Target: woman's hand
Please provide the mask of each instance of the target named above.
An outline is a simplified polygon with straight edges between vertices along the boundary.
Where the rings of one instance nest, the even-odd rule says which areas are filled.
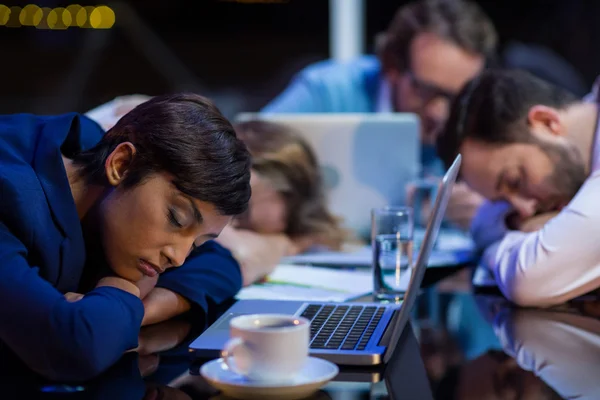
[[[159,277],[145,277],[134,283],[119,277],[113,276],[101,278],[96,287],[101,287],[105,286],[114,287],[128,292],[140,298],[143,302],[145,314],[142,322],[142,326],[153,324],[167,320],[185,312],[191,308],[189,301],[178,294],[167,289],[155,287]],[[64,295],[67,301],[74,302],[81,300],[85,295],[79,293],[69,292]]]
[[[72,292],[66,292],[68,293],[64,294],[65,299],[69,302],[75,302],[81,300],[84,296],[83,294]]]
[[[100,279],[95,288],[101,287],[105,287],[105,286],[117,288],[127,292],[141,299],[141,291],[139,287],[134,283],[123,278],[118,277],[114,276],[108,276]]]
[[[101,279],[96,286],[97,287],[108,286],[117,288],[128,292],[143,300],[154,288],[158,280],[158,276],[154,277],[144,277],[139,281],[134,283],[119,277],[114,276],[110,276]],[[67,301],[74,302],[81,300],[84,296],[84,294],[72,292],[68,292],[64,296]]]
[[[154,277],[149,277],[145,276],[140,280],[136,282],[135,281],[136,286],[140,289],[140,297],[141,299],[145,299],[151,291],[155,288],[156,284],[158,281],[159,276],[158,275]]]
[[[177,293],[167,289],[159,287],[155,287],[143,298],[144,312],[145,310],[144,317],[142,321],[142,326],[153,324],[167,320],[184,313],[191,308],[191,303],[185,298]]]
[[[225,247],[230,250],[236,260],[240,264],[243,280],[243,285],[246,286],[260,280],[273,271],[283,257],[294,255],[298,253],[300,249],[292,240],[285,235],[281,234],[266,235],[247,230],[238,230],[228,225],[223,231],[217,240],[221,244]]]
[[[277,235],[264,235],[249,231],[240,231],[238,235],[240,242],[232,252],[232,253],[241,266],[244,287],[249,285],[265,277],[272,272],[279,263],[283,257],[297,254],[298,250],[294,243],[286,236],[281,234]]]

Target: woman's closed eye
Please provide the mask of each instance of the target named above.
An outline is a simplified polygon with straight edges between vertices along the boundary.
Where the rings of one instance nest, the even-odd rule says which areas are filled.
[[[178,217],[177,213],[174,209],[170,208],[168,209],[167,216],[169,221],[171,225],[177,228],[182,228],[183,226],[180,217]]]

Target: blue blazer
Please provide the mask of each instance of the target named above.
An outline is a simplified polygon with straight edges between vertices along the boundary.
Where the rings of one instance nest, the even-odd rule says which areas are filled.
[[[68,157],[96,144],[104,133],[97,124],[78,114],[44,117],[21,114],[0,117],[0,348],[7,347],[35,371],[50,379],[67,380],[82,380],[97,375],[118,360],[126,350],[135,348],[144,310],[140,299],[124,291],[109,287],[94,288],[80,301],[71,303],[64,300],[63,293],[77,290],[86,264],[86,252],[82,231],[60,153]],[[239,267],[229,252],[213,242],[209,242],[188,258],[183,266],[161,275],[158,285],[179,293],[205,311],[208,304],[220,302],[234,295],[242,285]],[[213,265],[215,257],[220,264]]]
[[[316,63],[307,67],[298,73],[287,88],[270,103],[260,111],[264,113],[368,113],[377,112],[377,104],[382,78],[380,61],[374,56],[363,56],[349,62],[340,62],[328,60]],[[434,146],[424,145],[421,149],[421,159],[424,173],[440,177],[444,172],[443,166],[438,157]]]

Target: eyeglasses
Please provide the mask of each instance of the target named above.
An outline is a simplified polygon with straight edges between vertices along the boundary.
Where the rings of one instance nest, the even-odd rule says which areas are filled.
[[[419,79],[411,72],[409,70],[408,75],[411,81],[411,84],[417,95],[420,99],[422,103],[422,106],[425,106],[434,100],[439,98],[443,98],[449,102],[453,102],[452,101],[456,95],[456,93],[440,88],[437,86]]]

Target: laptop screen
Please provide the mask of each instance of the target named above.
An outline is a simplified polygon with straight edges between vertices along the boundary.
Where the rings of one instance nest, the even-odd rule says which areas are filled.
[[[427,268],[428,260],[436,238],[439,232],[445,213],[453,186],[457,178],[461,162],[461,155],[459,154],[441,181],[436,199],[432,216],[430,218],[420,250],[402,306],[391,323],[393,330],[384,357],[384,363],[387,363],[391,358],[412,310]]]

